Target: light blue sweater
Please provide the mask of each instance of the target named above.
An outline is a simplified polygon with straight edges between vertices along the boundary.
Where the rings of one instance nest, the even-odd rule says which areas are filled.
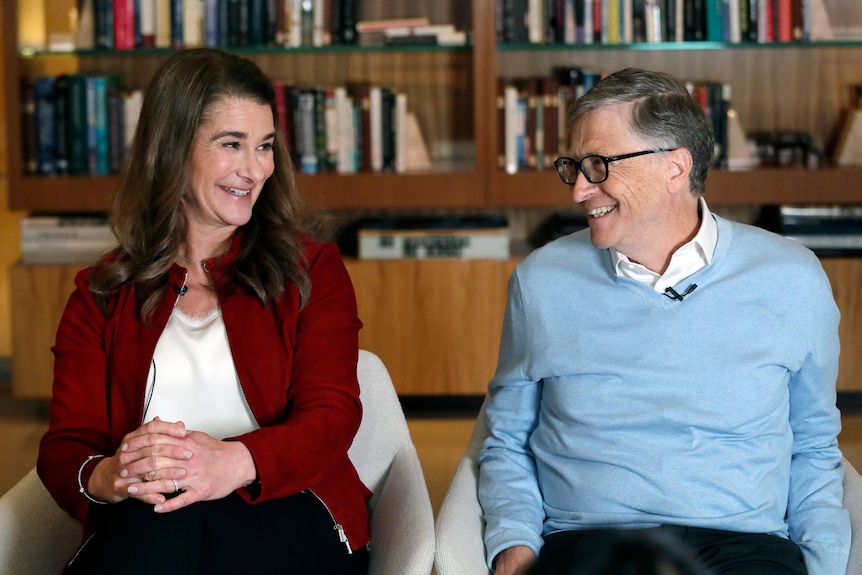
[[[845,572],[850,542],[849,518],[842,506],[843,471],[837,441],[840,424],[835,388],[839,347],[837,331],[839,316],[826,275],[816,257],[803,246],[762,230],[718,218],[718,242],[712,263],[675,287],[681,294],[692,282],[698,287],[682,301],[674,301],[638,282],[614,275],[609,251],[595,249],[586,230],[554,241],[530,255],[511,276],[497,371],[490,385],[486,415],[491,434],[480,453],[479,495],[487,524],[485,538],[489,566],[499,552],[514,545],[527,545],[538,553],[544,533],[600,526],[640,527],[673,524],[788,536],[802,547],[810,575],[840,575]]]

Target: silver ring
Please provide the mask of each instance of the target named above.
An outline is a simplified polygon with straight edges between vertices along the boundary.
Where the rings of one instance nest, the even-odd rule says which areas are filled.
[[[176,480],[174,479],[171,480],[173,481],[175,488],[175,493],[180,491],[180,489]]]

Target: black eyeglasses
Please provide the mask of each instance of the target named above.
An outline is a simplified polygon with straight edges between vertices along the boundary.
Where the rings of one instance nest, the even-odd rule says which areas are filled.
[[[577,178],[578,172],[582,173],[588,182],[595,184],[603,183],[608,177],[610,162],[656,153],[673,151],[678,148],[662,148],[642,151],[610,157],[595,155],[584,156],[580,161],[570,157],[560,157],[555,160],[554,164],[563,182],[568,185],[574,185]]]

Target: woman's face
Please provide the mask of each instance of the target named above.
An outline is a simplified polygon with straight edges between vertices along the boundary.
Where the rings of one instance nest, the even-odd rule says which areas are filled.
[[[274,120],[270,107],[247,99],[227,98],[213,103],[207,112],[205,121],[198,128],[191,161],[190,188],[186,204],[186,213],[189,225],[204,233],[228,227],[234,229],[247,223],[264,184],[274,171],[273,143],[275,136]]]

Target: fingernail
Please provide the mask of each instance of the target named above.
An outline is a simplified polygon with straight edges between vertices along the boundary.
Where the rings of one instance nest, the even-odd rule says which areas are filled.
[[[177,473],[178,477],[184,477],[186,474],[186,470],[184,469],[180,469]]]
[[[120,472],[120,476],[124,478],[128,476],[128,471],[125,469]]]
[[[157,513],[161,512],[162,511],[162,507],[161,505],[157,505],[154,507],[154,511]]]
[[[183,456],[187,459],[190,459],[192,456],[192,452],[188,450],[187,450],[183,452]]]
[[[138,488],[135,486],[131,486],[128,488],[128,492],[132,494],[136,494],[138,492]]]
[[[128,447],[128,444],[123,444],[121,448],[122,451],[127,451]]]

